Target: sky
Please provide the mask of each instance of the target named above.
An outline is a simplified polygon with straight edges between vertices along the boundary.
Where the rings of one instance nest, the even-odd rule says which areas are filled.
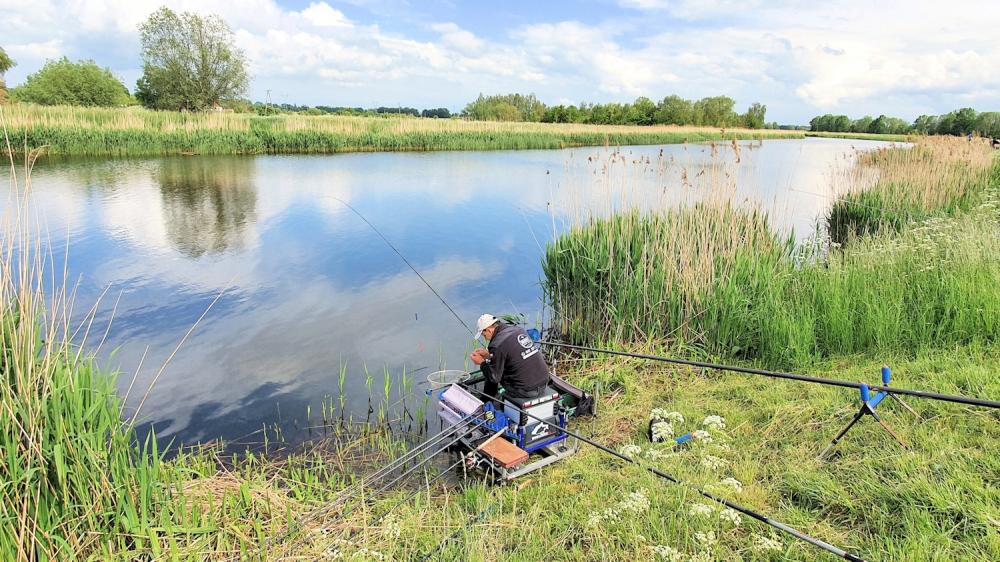
[[[481,93],[534,93],[546,104],[628,101],[644,95],[655,101],[672,94],[695,99],[712,95],[730,95],[741,112],[753,101],[768,105],[767,120],[798,125],[821,113],[891,115],[910,120],[921,114],[940,114],[966,105],[981,111],[1000,110],[1000,1],[983,1],[757,0],[581,0],[575,1],[335,0],[68,0],[0,0],[0,44],[19,64],[6,75],[9,86],[16,86],[51,58],[91,59],[111,69],[132,90],[142,70],[138,25],[159,6],[221,16],[233,30],[236,44],[246,52],[252,77],[249,96],[253,100],[306,105],[444,107],[457,111]]]

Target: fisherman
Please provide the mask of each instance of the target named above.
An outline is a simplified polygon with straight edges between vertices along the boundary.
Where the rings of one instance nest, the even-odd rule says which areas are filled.
[[[484,314],[478,318],[476,340],[481,335],[489,341],[488,349],[480,348],[475,349],[470,356],[471,361],[480,367],[486,378],[484,393],[489,396],[496,396],[499,386],[505,388],[505,398],[525,400],[542,396],[550,380],[550,374],[539,343],[532,340],[525,330],[515,325],[503,321],[491,314]]]

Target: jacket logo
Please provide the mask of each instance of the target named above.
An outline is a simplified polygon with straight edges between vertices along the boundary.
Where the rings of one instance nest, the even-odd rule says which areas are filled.
[[[527,334],[521,334],[516,337],[518,342],[524,349],[530,349],[534,343],[531,339]]]

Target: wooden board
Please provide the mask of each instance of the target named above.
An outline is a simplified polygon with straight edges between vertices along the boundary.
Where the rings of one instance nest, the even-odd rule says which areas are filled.
[[[511,468],[523,463],[528,459],[529,454],[504,438],[490,440],[481,447],[480,452],[489,457],[505,468]]]

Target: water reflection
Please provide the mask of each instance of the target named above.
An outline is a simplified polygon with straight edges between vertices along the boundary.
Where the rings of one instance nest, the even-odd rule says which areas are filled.
[[[201,157],[111,161],[85,160],[40,163],[34,177],[34,203],[54,240],[70,239],[69,279],[79,282],[77,301],[82,314],[106,288],[111,289],[94,327],[101,332],[111,323],[101,361],[122,368],[122,391],[135,379],[127,407],[133,410],[155,379],[140,418],[160,435],[185,441],[238,437],[272,423],[287,423],[330,394],[339,405],[339,371],[348,365],[343,400],[349,411],[363,418],[367,413],[366,370],[374,375],[374,391],[381,393],[381,373],[463,367],[470,336],[413,273],[363,221],[343,207],[346,200],[376,225],[468,323],[484,311],[524,313],[531,320],[541,317],[540,260],[544,245],[572,222],[626,205],[654,209],[718,196],[767,209],[780,227],[806,233],[828,203],[836,168],[849,166],[854,147],[873,143],[809,140],[721,145],[686,145],[542,151],[348,154],[331,156]],[[222,292],[222,296],[159,377],[160,367],[190,328]],[[391,381],[393,401],[399,397],[399,381]]]
[[[170,158],[161,160],[155,175],[163,201],[162,210],[167,236],[179,251],[189,257],[197,258],[207,254],[213,254],[244,247],[247,228],[256,221],[257,187],[253,184],[255,175],[253,158],[227,157],[200,157],[196,158]]]

